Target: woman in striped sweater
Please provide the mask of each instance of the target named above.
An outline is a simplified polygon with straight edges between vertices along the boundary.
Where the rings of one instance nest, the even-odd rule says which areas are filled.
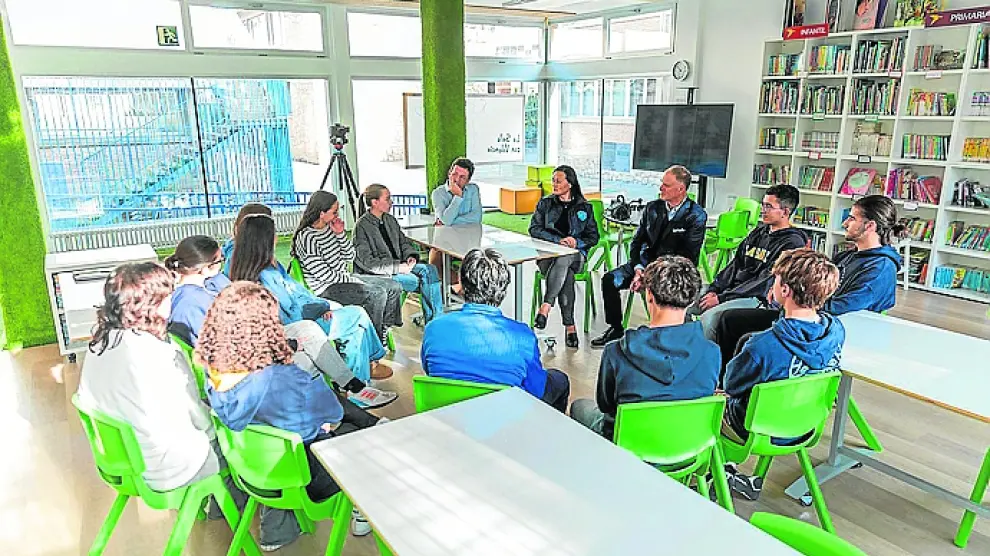
[[[292,240],[291,255],[299,260],[307,286],[321,297],[335,301],[343,305],[355,305],[363,307],[371,319],[380,337],[384,338],[388,326],[402,326],[400,299],[402,291],[401,285],[387,277],[352,274],[349,269],[355,255],[354,245],[346,235],[343,221],[339,216],[339,203],[335,194],[325,191],[316,191],[312,195]]]

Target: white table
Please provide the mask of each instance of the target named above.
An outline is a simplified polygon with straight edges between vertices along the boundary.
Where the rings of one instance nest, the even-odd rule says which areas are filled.
[[[523,306],[523,263],[562,256],[577,253],[577,250],[484,224],[476,225],[430,226],[407,229],[406,234],[409,239],[427,247],[436,249],[443,253],[443,268],[440,269],[444,302],[446,307],[449,291],[448,283],[451,257],[461,259],[471,250],[477,248],[491,248],[499,252],[514,269],[515,277],[515,319],[521,321],[526,321]]]
[[[990,373],[986,373],[986,362],[990,360],[990,342],[980,339],[900,319],[867,312],[856,312],[839,317],[847,332],[841,362],[843,375],[841,380],[828,460],[815,468],[820,483],[830,480],[859,463],[870,467],[985,517],[990,517],[990,509],[876,459],[873,451],[844,445],[846,420],[853,380],[858,379],[990,424]],[[785,491],[793,498],[801,498],[807,494],[806,482],[800,478]]]
[[[436,217],[432,214],[417,213],[401,215],[395,217],[401,228],[405,230],[430,226],[434,225],[436,221]]]
[[[717,554],[773,556],[798,554],[793,550],[595,434],[520,389],[512,388],[312,445],[312,450],[393,553],[401,556],[498,555]]]

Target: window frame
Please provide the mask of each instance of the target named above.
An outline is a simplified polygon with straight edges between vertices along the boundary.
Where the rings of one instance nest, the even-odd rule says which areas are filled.
[[[546,40],[547,48],[546,57],[547,63],[566,63],[675,55],[676,47],[678,21],[677,2],[673,0],[662,2],[653,3],[648,6],[640,6],[623,8],[550,19],[547,22]],[[615,19],[620,19],[632,16],[643,16],[659,13],[669,10],[673,22],[671,36],[671,44],[669,48],[618,52],[609,54],[609,47],[611,39],[611,22]],[[561,23],[592,20],[601,19],[603,23],[602,44],[601,56],[559,59],[552,59],[552,25]]]
[[[329,19],[325,7],[314,5],[285,4],[276,2],[253,2],[229,0],[180,0],[183,8],[183,20],[185,28],[186,50],[192,53],[203,53],[260,56],[276,55],[282,57],[330,58],[331,41],[329,37]],[[195,44],[193,30],[194,24],[191,13],[191,7],[205,7],[225,9],[239,9],[255,11],[318,14],[320,18],[320,38],[322,45],[321,50],[295,50],[272,48],[243,48],[200,46]]]

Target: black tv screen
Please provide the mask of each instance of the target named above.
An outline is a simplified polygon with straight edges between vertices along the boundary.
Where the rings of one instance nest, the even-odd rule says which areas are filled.
[[[638,105],[632,167],[640,170],[663,171],[675,164],[685,165],[693,174],[721,178],[726,177],[728,155],[734,105],[727,104],[723,105]]]

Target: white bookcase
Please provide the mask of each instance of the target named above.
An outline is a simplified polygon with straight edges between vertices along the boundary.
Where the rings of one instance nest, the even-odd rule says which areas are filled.
[[[798,114],[766,111],[761,91],[754,160],[754,183],[757,165],[790,166],[790,183],[801,189],[801,207],[814,207],[827,210],[828,222],[824,228],[798,224],[819,240],[818,248],[831,255],[844,238],[841,222],[843,212],[851,207],[854,197],[839,192],[849,171],[854,168],[873,168],[886,184],[887,176],[892,169],[909,168],[924,176],[938,176],[943,184],[938,204],[895,199],[900,217],[918,217],[936,222],[931,242],[911,241],[911,252],[930,251],[925,281],[910,286],[989,303],[990,294],[962,289],[934,288],[935,269],[942,265],[957,265],[990,271],[990,252],[946,246],[946,234],[950,221],[962,221],[967,225],[990,226],[990,210],[952,205],[954,185],[964,177],[990,186],[990,163],[966,162],[962,155],[964,140],[969,137],[990,137],[990,115],[979,116],[971,101],[975,91],[990,91],[990,70],[973,68],[975,44],[980,24],[960,26],[936,28],[894,28],[836,33],[816,39],[786,41],[778,39],[765,41],[761,88],[770,82],[798,88]],[[865,41],[889,41],[898,38],[906,41],[902,65],[883,71],[856,74],[853,70],[857,49]],[[899,86],[891,114],[859,114],[853,105],[853,88],[859,80],[878,81],[895,80]],[[911,89],[955,93],[957,103],[955,114],[950,116],[909,116],[908,106]],[[901,148],[905,134],[939,135],[950,136],[946,160],[918,160],[905,158]],[[946,49],[966,51],[962,70],[914,70],[915,48],[925,45],[940,45]],[[853,150],[853,140],[858,122],[865,121],[880,126],[881,133],[891,135],[891,152],[863,158]],[[811,97],[808,88],[821,85],[845,86],[840,113],[801,113],[802,104]],[[845,68],[837,74],[809,73],[812,50],[825,45],[845,45],[850,49]],[[806,166],[834,167],[833,185],[828,191],[808,190],[801,188],[801,171]],[[766,128],[793,129],[792,148],[767,150],[761,143],[761,133]],[[801,55],[795,75],[769,75],[771,56],[782,54]],[[838,134],[838,149],[802,148],[802,139],[808,131]],[[769,184],[752,183],[751,195],[759,200]],[[884,193],[883,186],[868,193]]]

